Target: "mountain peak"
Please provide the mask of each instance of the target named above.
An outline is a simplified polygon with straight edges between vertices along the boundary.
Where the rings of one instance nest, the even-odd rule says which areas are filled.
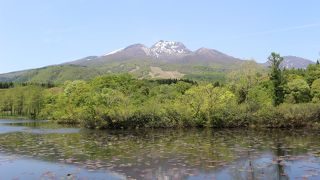
[[[147,47],[145,45],[138,43],[137,44],[133,44],[125,48],[125,49],[136,48],[140,48]]]
[[[158,58],[162,56],[178,56],[190,54],[193,51],[191,51],[182,43],[181,42],[169,41],[160,40],[152,46],[150,50],[153,56]]]
[[[214,49],[210,49],[202,47],[202,48],[199,49],[194,52],[199,55],[215,56],[229,56],[221,52]]]
[[[284,59],[280,65],[282,68],[291,69],[293,68],[298,69],[306,69],[310,64],[314,64],[316,62],[311,61],[311,60],[296,56],[289,55],[287,56],[283,56]],[[270,66],[270,62],[268,61],[264,63],[264,66]]]
[[[133,44],[125,48],[124,48],[122,52],[123,52],[130,56],[130,55],[133,56],[142,56],[147,55],[145,56],[150,56],[150,49],[146,46],[142,44],[138,44],[140,43],[136,44]]]
[[[295,68],[299,68],[306,69],[308,65],[313,64],[314,64],[314,62],[308,59],[303,58],[295,56],[289,55],[287,56],[283,56],[284,60],[281,64],[281,66],[288,69]]]

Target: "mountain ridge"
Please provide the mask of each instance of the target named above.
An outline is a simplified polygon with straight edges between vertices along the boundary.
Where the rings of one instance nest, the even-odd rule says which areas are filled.
[[[130,45],[125,48],[111,52],[101,56],[95,58],[96,61],[85,61],[82,59],[75,61],[68,62],[65,64],[69,64],[84,65],[89,66],[95,63],[100,64],[107,61],[121,61],[136,58],[147,59],[164,62],[169,63],[167,62],[186,63],[191,63],[197,59],[201,60],[195,63],[199,63],[203,62],[206,66],[207,65],[214,62],[216,58],[221,64],[222,60],[229,61],[223,63],[233,63],[233,61],[237,61],[241,60],[241,59],[230,56],[216,50],[207,48],[199,48],[198,50],[194,51],[189,50],[184,44],[180,42],[160,40],[150,47],[142,44],[136,44]],[[205,50],[209,53],[201,53],[201,50]]]
[[[48,66],[41,68],[8,73],[4,74],[0,74],[0,81],[15,81],[20,82],[37,81],[46,82],[50,81],[62,83],[66,80],[87,79],[100,75],[114,73],[128,73],[132,74],[138,78],[182,78],[213,80],[223,81],[226,72],[239,68],[245,61],[226,54],[217,50],[203,47],[193,51],[189,49],[181,42],[169,41],[161,40],[149,47],[140,43],[131,45],[99,56],[88,56],[77,60],[69,61],[63,64]],[[285,56],[284,67],[289,68],[304,68],[309,64],[315,63],[309,60],[293,56]],[[257,63],[257,66],[267,66],[267,63]]]

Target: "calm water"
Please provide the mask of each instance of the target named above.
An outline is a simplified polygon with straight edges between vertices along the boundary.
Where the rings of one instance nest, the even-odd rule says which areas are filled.
[[[0,180],[5,179],[162,179],[166,180],[185,179],[301,179],[320,179],[320,131],[300,130],[289,131],[285,130],[198,130],[194,129],[188,130],[108,131],[95,131],[54,125],[48,122],[0,120]]]

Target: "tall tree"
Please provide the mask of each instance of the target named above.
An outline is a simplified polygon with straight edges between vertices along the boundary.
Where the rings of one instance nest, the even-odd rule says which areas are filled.
[[[273,51],[269,57],[268,56],[268,61],[270,65],[270,71],[271,69],[270,75],[269,75],[273,85],[273,102],[275,106],[276,106],[282,103],[284,98],[283,85],[282,71],[280,66],[283,60],[283,57],[279,56],[281,55],[274,52]]]
[[[263,77],[262,73],[263,71],[262,67],[259,66],[254,60],[250,60],[250,61],[245,62],[241,65],[239,69],[232,72],[227,75],[230,88],[234,91],[237,96],[237,100],[239,104],[246,102],[249,90],[253,87],[256,86]]]

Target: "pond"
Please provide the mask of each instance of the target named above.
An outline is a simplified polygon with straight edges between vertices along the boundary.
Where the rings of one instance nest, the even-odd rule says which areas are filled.
[[[58,125],[45,121],[0,120],[0,180],[5,179],[173,179],[189,179],[193,180],[204,179],[320,179],[320,132],[303,129],[299,130],[257,130],[235,129],[231,130],[199,129],[170,129],[122,131],[113,131],[107,130],[103,131],[82,129]]]

